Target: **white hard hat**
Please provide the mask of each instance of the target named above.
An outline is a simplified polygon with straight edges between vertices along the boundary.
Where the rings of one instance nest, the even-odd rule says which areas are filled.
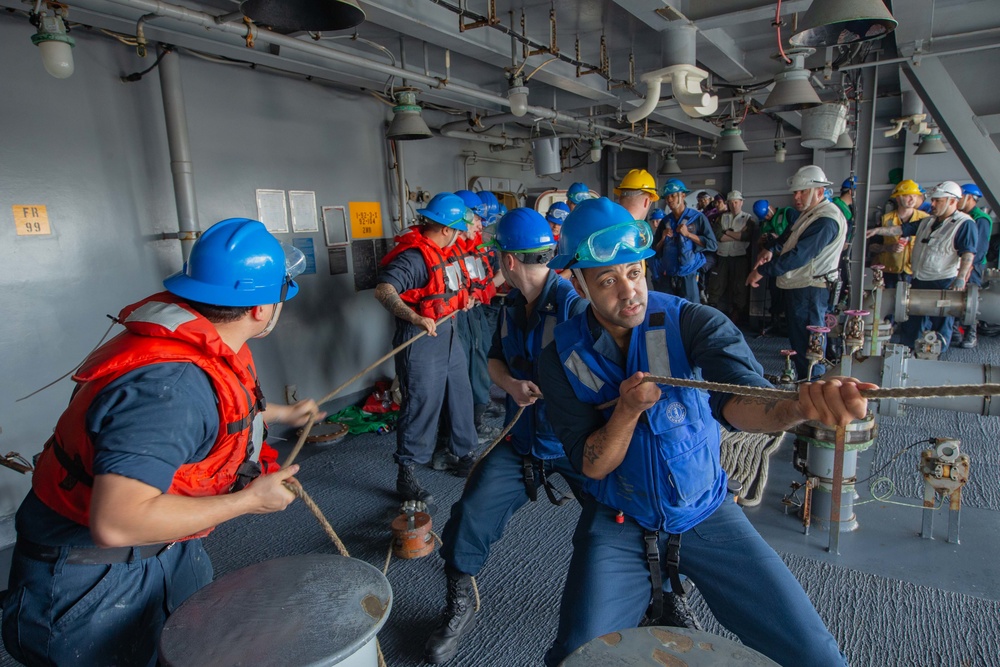
[[[824,188],[832,185],[832,182],[828,180],[822,169],[814,165],[802,166],[787,182],[791,192],[793,192],[815,188]]]
[[[927,195],[931,198],[945,198],[949,197],[959,199],[963,196],[962,190],[958,184],[952,181],[945,181],[933,187]]]
[[[733,201],[738,200],[742,201],[744,198],[740,191],[736,190],[728,192],[727,199],[729,201]]]

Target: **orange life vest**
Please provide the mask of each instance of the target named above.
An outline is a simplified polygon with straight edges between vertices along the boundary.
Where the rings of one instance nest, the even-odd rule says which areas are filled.
[[[399,255],[409,249],[416,249],[421,253],[428,269],[429,277],[427,284],[421,287],[407,290],[400,294],[400,298],[414,309],[420,316],[438,319],[464,308],[469,302],[469,277],[463,262],[453,255],[450,248],[441,248],[424,236],[418,227],[411,227],[395,239],[397,245],[382,259],[381,266],[387,266]]]
[[[491,250],[477,248],[482,242],[482,236],[479,232],[474,239],[470,241],[460,236],[455,245],[455,254],[460,257],[469,276],[470,284],[469,291],[471,297],[477,299],[480,303],[489,304],[492,298],[498,291],[493,283],[494,273],[490,260]]]
[[[211,323],[172,294],[164,292],[124,308],[118,316],[126,330],[92,353],[73,377],[78,384],[68,407],[58,421],[54,434],[45,445],[33,474],[32,488],[41,501],[61,515],[81,525],[89,526],[93,476],[94,447],[86,427],[86,414],[93,401],[108,384],[129,372],[152,364],[178,362],[194,363],[208,375],[217,399],[219,418],[218,436],[207,456],[200,461],[182,465],[176,472],[167,493],[188,496],[211,496],[229,492],[237,479],[237,472],[252,454],[253,422],[264,405],[249,347],[245,345],[236,354],[224,343]],[[277,470],[277,452],[261,442],[260,465],[265,473]],[[189,537],[200,537],[211,532],[211,528]]]

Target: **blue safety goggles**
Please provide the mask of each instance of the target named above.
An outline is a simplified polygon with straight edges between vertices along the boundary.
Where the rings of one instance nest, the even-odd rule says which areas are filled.
[[[621,250],[630,252],[639,253],[651,247],[654,234],[646,221],[634,221],[619,224],[597,231],[592,234],[578,246],[573,263],[594,261],[604,264],[612,262]]]

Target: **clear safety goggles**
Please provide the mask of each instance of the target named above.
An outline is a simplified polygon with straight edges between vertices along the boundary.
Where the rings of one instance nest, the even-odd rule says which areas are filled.
[[[279,302],[284,302],[287,295],[288,288],[295,278],[304,273],[307,267],[307,259],[303,252],[298,248],[292,245],[282,243],[286,275],[282,285]]]
[[[560,209],[556,209],[548,213],[548,217],[561,222],[561,221],[565,220],[569,213],[568,211]]]
[[[649,248],[652,244],[653,233],[649,225],[644,221],[634,221],[618,224],[595,232],[579,245],[575,257],[576,262],[595,261],[603,263],[612,261],[621,250],[639,253]]]
[[[579,204],[586,200],[596,198],[592,193],[588,192],[583,192],[579,193],[576,193],[568,196],[568,199],[575,204]]]

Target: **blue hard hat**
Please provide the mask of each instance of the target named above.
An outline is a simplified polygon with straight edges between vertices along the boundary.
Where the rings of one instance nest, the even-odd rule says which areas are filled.
[[[763,221],[767,216],[769,209],[769,204],[768,200],[762,200],[757,200],[753,205],[753,213],[759,220]]]
[[[478,195],[470,190],[460,190],[453,193],[457,196],[461,198],[465,205],[483,220],[488,219],[488,207]]]
[[[667,216],[664,210],[659,208],[654,208],[651,212],[649,216],[651,220],[661,220]]]
[[[634,263],[651,257],[656,253],[651,249],[652,231],[646,221],[638,221],[623,207],[605,197],[584,201],[573,210],[564,222],[557,248],[557,255],[549,264],[550,268],[558,270],[569,268],[586,268]]]
[[[570,213],[570,208],[565,202],[554,202],[549,208],[544,219],[550,223],[558,225],[564,224],[565,219]]]
[[[982,197],[983,195],[979,187],[972,183],[961,185],[961,190],[964,195],[971,195],[977,199]]]
[[[834,197],[832,189],[829,187],[825,187],[824,190],[824,196],[826,200],[831,201],[832,201],[833,197]]]
[[[553,249],[557,245],[549,225],[539,212],[529,208],[515,208],[502,217],[497,225],[493,245],[506,252],[528,252],[539,253]]]
[[[487,218],[495,218],[499,213],[499,208],[500,204],[498,199],[494,193],[490,191],[481,191],[477,194],[481,201],[486,206]]]
[[[854,174],[848,178],[844,180],[841,186],[841,190],[855,190],[857,183],[857,178]]]
[[[506,206],[501,202],[498,206],[498,216],[501,217],[507,214],[508,210]]]
[[[467,223],[471,221],[471,212],[461,198],[449,192],[442,192],[434,196],[425,208],[417,209],[417,213],[427,219],[442,225],[464,231],[468,228]]]
[[[305,266],[305,257],[298,249],[281,243],[259,221],[243,218],[233,218],[216,223],[203,233],[194,244],[182,270],[166,278],[162,283],[168,291],[184,299],[219,306],[248,307],[282,302],[295,296],[299,289],[293,278],[301,273]]]
[[[688,193],[689,191],[681,180],[675,178],[671,178],[666,181],[663,187],[662,194],[665,198],[668,195],[678,193]]]
[[[574,204],[579,204],[593,197],[588,186],[581,182],[576,182],[571,184],[567,191],[567,199]]]

